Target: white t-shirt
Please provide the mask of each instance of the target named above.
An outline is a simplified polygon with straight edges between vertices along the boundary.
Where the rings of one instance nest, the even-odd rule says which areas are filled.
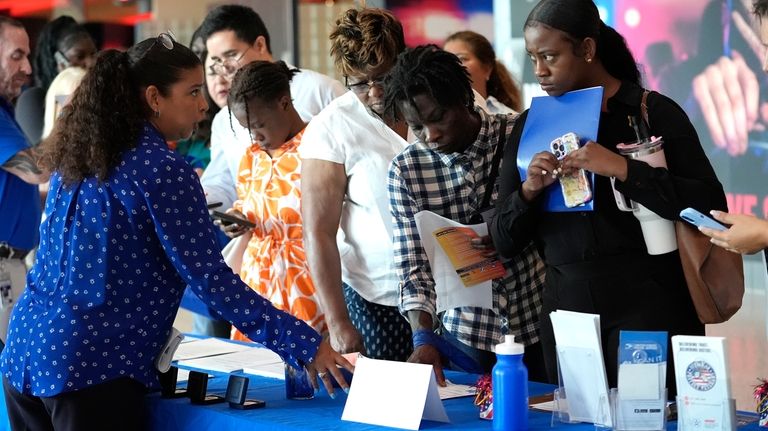
[[[354,93],[349,92],[333,102],[312,120],[305,131],[299,151],[303,159],[317,159],[342,164],[348,179],[337,240],[342,266],[342,280],[352,287],[367,301],[383,305],[394,306],[398,303],[398,279],[394,267],[394,257],[392,241],[392,224],[387,187],[388,168],[391,160],[407,146],[407,142],[382,122],[370,114]]]
[[[208,202],[222,202],[223,210],[229,209],[237,198],[235,186],[237,181],[240,162],[245,151],[252,144],[248,129],[241,126],[234,116],[230,117],[229,107],[224,107],[214,117],[211,128],[211,162],[205,170],[201,179],[201,183],[206,193]],[[294,75],[290,83],[290,88],[294,106],[300,117],[305,121],[309,121],[333,100],[346,92],[344,86],[339,82],[327,76],[311,70],[301,69],[301,72]]]

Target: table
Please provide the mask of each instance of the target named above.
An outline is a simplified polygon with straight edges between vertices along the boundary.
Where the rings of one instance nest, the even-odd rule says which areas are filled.
[[[342,391],[334,400],[323,390],[312,400],[289,400],[285,398],[285,386],[282,380],[250,375],[249,397],[265,400],[267,404],[266,408],[247,411],[230,409],[226,403],[209,406],[192,405],[188,399],[161,399],[158,393],[150,395],[148,399],[151,429],[159,431],[184,430],[284,430],[288,431],[301,430],[391,430],[392,428],[342,421],[341,417],[346,398]],[[473,403],[472,397],[445,400],[444,404],[451,423],[447,424],[423,420],[421,429],[452,430],[491,430],[491,421],[479,420],[477,407]],[[529,430],[543,430],[551,428],[551,413],[529,411]],[[228,376],[218,375],[209,381],[208,389],[210,393],[225,394]],[[447,378],[455,383],[472,384],[478,379],[476,375],[447,371]],[[554,386],[531,382],[528,390],[531,396],[552,392]],[[595,431],[593,424],[559,424],[555,427],[572,431]],[[739,429],[747,431],[758,431],[759,427],[754,423]],[[670,422],[666,428],[670,431],[677,430],[676,422]]]

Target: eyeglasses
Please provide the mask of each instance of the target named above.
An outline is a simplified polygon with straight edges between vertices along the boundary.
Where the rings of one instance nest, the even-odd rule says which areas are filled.
[[[383,88],[385,78],[386,77],[382,76],[368,80],[366,79],[359,82],[349,84],[349,77],[345,76],[345,86],[350,90],[359,95],[367,94],[373,86]]]
[[[252,48],[250,46],[237,57],[231,56],[222,59],[216,59],[210,67],[211,72],[216,75],[226,78],[231,78],[236,73],[240,66],[240,62],[248,51]]]
[[[150,49],[155,47],[154,46],[159,43],[165,48],[169,50],[173,50],[174,46],[174,40],[175,38],[172,32],[170,30],[160,33],[155,39],[155,41]]]

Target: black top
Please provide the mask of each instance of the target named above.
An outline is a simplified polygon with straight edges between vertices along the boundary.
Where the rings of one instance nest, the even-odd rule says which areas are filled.
[[[500,175],[500,191],[497,203],[497,215],[489,227],[497,250],[504,256],[514,255],[531,240],[535,241],[545,262],[554,266],[586,262],[601,262],[612,257],[625,258],[629,255],[648,256],[639,223],[632,213],[620,211],[615,202],[609,178],[595,175],[594,194],[594,211],[561,213],[543,212],[537,198],[530,205],[521,198],[520,190],[521,180],[516,165],[503,164]],[[629,160],[626,182],[616,181],[616,189],[665,218],[677,221],[679,212],[686,207],[693,207],[705,213],[712,209],[726,210],[726,201],[723,189],[700,144],[697,134],[683,110],[672,100],[656,92],[648,96],[649,123],[653,136],[663,136],[665,154],[669,170],[662,168],[654,168],[641,161]],[[627,115],[635,115],[641,119],[640,105],[643,89],[632,83],[624,82],[617,93],[607,101],[608,111],[601,114],[598,135],[599,144],[616,152],[618,143],[635,141],[635,135],[627,120]],[[505,160],[516,160],[521,135],[527,116],[527,111],[519,118],[505,151]]]

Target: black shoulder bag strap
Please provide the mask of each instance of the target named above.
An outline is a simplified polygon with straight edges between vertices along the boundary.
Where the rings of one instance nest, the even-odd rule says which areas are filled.
[[[482,211],[489,207],[493,192],[495,187],[495,183],[498,176],[500,164],[506,143],[506,130],[507,120],[506,115],[500,117],[499,140],[496,146],[491,169],[486,186],[485,192],[481,207],[480,207]]]

